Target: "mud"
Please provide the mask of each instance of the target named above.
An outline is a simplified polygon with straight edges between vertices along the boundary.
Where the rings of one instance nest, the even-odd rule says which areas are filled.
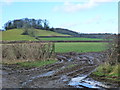
[[[86,76],[87,74],[87,76],[100,64],[104,62],[105,62],[106,58],[106,54],[104,52],[96,53],[77,53],[71,52],[69,53],[57,54],[56,56],[58,60],[58,62],[53,64],[44,66],[42,67],[26,68],[16,65],[3,65],[2,68],[2,87],[5,88],[70,88],[75,86],[70,85],[70,83],[73,78],[80,77],[81,75]],[[84,86],[85,84],[80,86],[85,87],[87,87],[88,86]]]

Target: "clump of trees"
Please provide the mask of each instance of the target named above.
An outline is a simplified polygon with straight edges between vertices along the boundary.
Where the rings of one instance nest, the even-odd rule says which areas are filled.
[[[36,31],[33,29],[39,29],[48,30],[52,31],[53,28],[50,28],[48,20],[44,19],[43,20],[41,19],[32,19],[24,18],[22,19],[18,19],[10,21],[8,21],[8,22],[4,24],[4,29],[7,30],[12,29],[16,29],[17,27],[17,29],[21,28],[25,31],[21,34],[24,35],[31,35],[29,36],[35,37],[36,35]]]
[[[25,24],[26,24],[30,27],[28,28],[42,29],[49,30],[50,29],[48,20],[44,19],[45,20],[39,19],[32,19],[25,18],[21,19],[18,19],[10,21],[9,21],[6,23],[4,25],[5,30],[13,29],[18,28],[24,28]]]

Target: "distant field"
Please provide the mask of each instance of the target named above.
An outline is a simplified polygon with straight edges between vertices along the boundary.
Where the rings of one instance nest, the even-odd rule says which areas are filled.
[[[24,32],[23,31],[22,29],[10,29],[12,30],[8,30],[6,31],[0,32],[0,35],[2,32],[2,40],[6,40],[10,41],[15,40],[19,41],[20,40],[29,40],[34,41],[38,40],[33,37],[28,36],[30,35],[20,35]],[[35,29],[35,30],[37,34],[37,36],[70,36],[68,35],[61,34],[54,32],[50,31],[42,30]]]
[[[76,42],[78,43],[55,43],[55,52],[65,53],[66,52],[98,52],[103,51],[107,49],[106,45],[108,44],[106,43],[93,43],[95,42],[90,43],[86,42],[87,43],[80,43]]]
[[[99,41],[100,40],[105,40],[103,39],[90,38],[83,38],[75,37],[71,38],[73,37],[69,38],[65,38],[53,37],[55,38],[52,37],[50,38],[40,38],[40,40],[51,41],[65,41],[63,40],[70,41],[79,41],[80,40],[84,41],[88,40],[86,41],[98,40]]]

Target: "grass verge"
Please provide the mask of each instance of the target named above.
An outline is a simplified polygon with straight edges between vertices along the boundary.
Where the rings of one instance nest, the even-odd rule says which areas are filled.
[[[45,61],[35,61],[23,62],[19,62],[15,64],[22,66],[23,67],[40,67],[50,64],[56,63],[58,61],[56,60],[47,60]]]
[[[112,66],[110,64],[106,63],[101,65],[100,65],[95,72],[94,71],[91,75],[93,78],[107,82],[111,82],[120,83],[120,72],[119,74],[120,69],[120,67],[119,69],[120,64],[119,64]]]

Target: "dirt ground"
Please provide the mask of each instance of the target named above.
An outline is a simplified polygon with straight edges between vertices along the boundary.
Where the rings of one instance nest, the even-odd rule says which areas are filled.
[[[1,69],[2,71],[1,75],[2,73],[2,87],[5,88],[68,88],[72,87],[68,85],[68,83],[71,79],[72,78],[78,76],[82,74],[87,74],[94,70],[99,64],[105,62],[106,56],[106,54],[102,52],[83,53],[79,53],[69,52],[71,53],[57,54],[56,56],[58,60],[59,61],[53,64],[47,65],[42,67],[26,68],[21,67],[17,65],[3,65]]]

